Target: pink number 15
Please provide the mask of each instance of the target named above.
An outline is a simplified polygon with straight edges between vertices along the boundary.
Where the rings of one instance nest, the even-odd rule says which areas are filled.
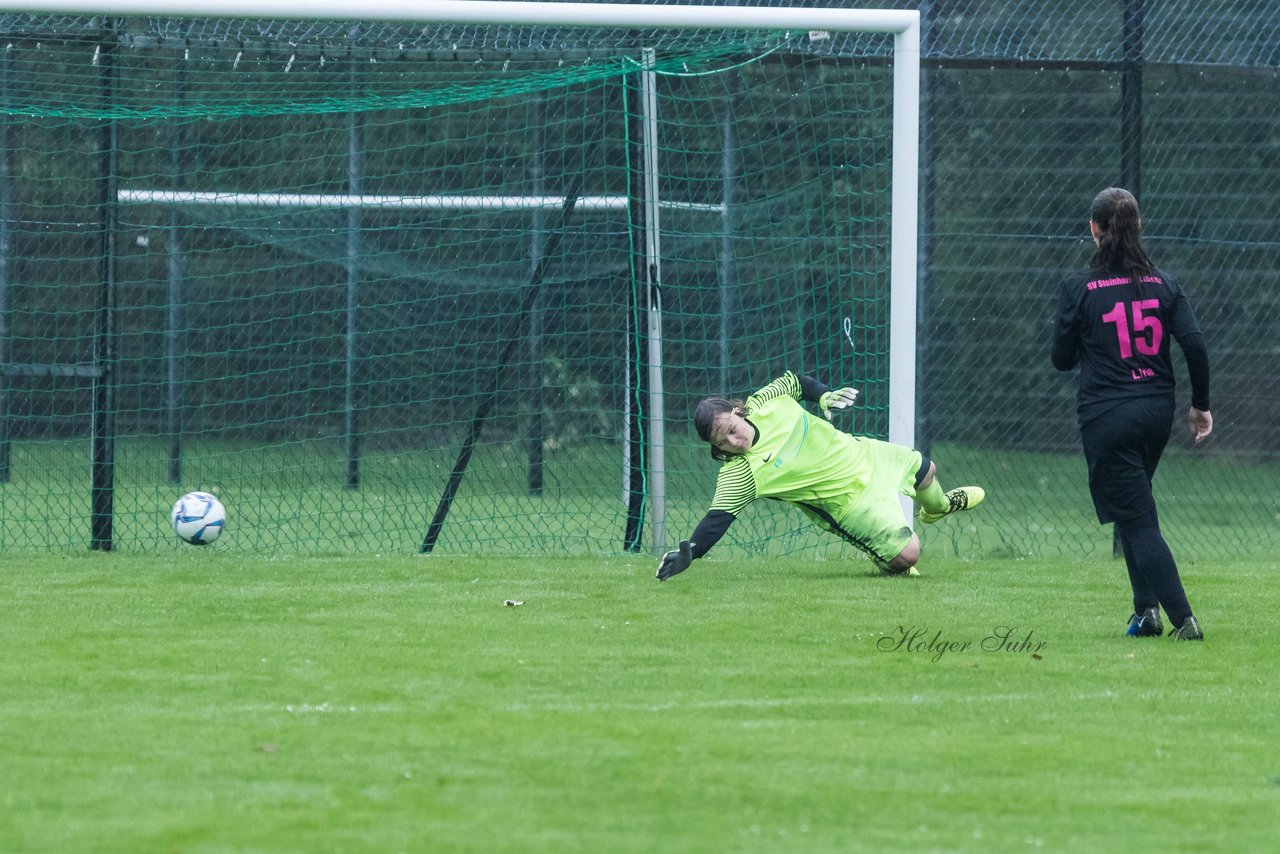
[[[1154,355],[1159,353],[1163,335],[1162,325],[1158,316],[1144,316],[1144,311],[1158,309],[1159,299],[1132,301],[1132,333],[1124,302],[1117,302],[1110,311],[1102,315],[1102,321],[1116,324],[1121,359],[1133,358],[1133,347],[1135,343],[1139,354]]]

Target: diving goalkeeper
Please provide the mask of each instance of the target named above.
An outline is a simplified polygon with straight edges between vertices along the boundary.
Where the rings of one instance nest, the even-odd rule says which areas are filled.
[[[916,449],[842,432],[829,423],[833,412],[848,408],[856,401],[857,391],[851,388],[832,390],[815,379],[788,371],[743,401],[712,397],[700,401],[693,418],[699,437],[711,445],[711,456],[722,463],[711,508],[679,549],[665,554],[656,573],[661,582],[685,570],[720,540],[743,510],[758,498],[770,498],[794,504],[818,526],[839,536],[864,552],[887,574],[909,574],[920,558],[920,541],[904,518],[898,495],[910,496],[920,505],[919,520],[930,524],[954,512],[972,509],[983,501],[986,493],[973,485],[944,492],[936,480],[936,465]],[[815,418],[800,402],[817,403],[826,419]]]

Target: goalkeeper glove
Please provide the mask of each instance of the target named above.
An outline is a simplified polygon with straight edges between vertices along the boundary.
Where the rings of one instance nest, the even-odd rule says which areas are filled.
[[[687,540],[682,540],[678,550],[666,552],[663,557],[657,570],[656,577],[659,581],[664,581],[671,577],[684,571],[690,566],[694,558],[692,551],[693,543]]]
[[[849,387],[828,391],[822,394],[819,399],[819,406],[827,420],[832,420],[832,410],[843,410],[853,405],[858,394],[856,389]]]

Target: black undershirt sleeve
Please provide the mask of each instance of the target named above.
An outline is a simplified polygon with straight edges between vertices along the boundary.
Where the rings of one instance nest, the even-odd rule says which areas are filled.
[[[800,384],[802,393],[802,400],[819,404],[821,396],[830,389],[827,385],[811,377],[793,371],[792,373],[796,376]]]
[[[1051,357],[1052,364],[1058,371],[1068,371],[1077,366],[1080,357],[1078,323],[1078,309],[1073,291],[1065,281],[1060,289],[1054,324]]]
[[[695,559],[700,558],[723,537],[734,520],[735,516],[723,510],[710,510],[699,523],[688,539],[692,544],[692,554]]]
[[[1178,340],[1185,358],[1192,390],[1191,406],[1202,411],[1209,411],[1210,407],[1209,389],[1210,385],[1210,373],[1208,356],[1203,334],[1195,333]]]

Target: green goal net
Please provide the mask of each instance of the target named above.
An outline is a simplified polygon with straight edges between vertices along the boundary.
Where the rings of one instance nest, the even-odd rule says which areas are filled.
[[[184,491],[212,491],[228,506],[228,530],[214,548],[272,553],[397,552],[487,553],[615,553],[652,547],[654,451],[663,454],[662,518],[670,541],[691,530],[711,497],[716,467],[689,424],[693,408],[704,395],[745,396],[787,368],[861,388],[864,403],[845,428],[887,435],[893,90],[892,37],[815,32],[539,31],[494,27],[7,17],[0,81],[0,547],[6,550],[177,549],[167,510]],[[837,550],[788,509],[764,507],[744,518],[721,548],[729,555]],[[660,301],[660,337],[651,325]]]

